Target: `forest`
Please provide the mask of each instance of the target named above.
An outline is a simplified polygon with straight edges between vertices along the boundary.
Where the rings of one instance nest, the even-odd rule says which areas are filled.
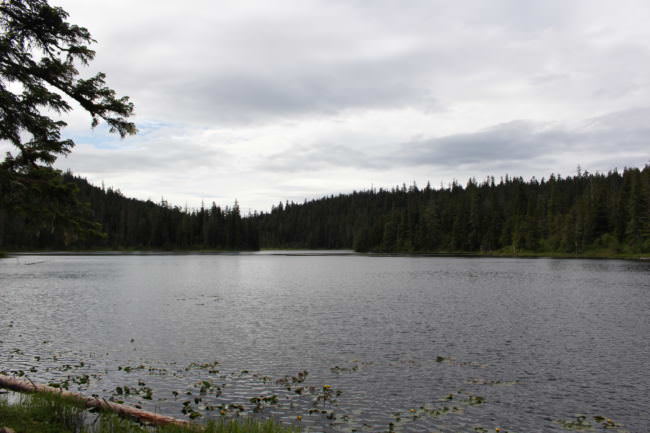
[[[163,200],[159,203],[128,198],[117,190],[95,186],[69,173],[64,175],[66,182],[74,184],[80,202],[85,203],[98,227],[97,233],[81,237],[70,236],[69,231],[31,226],[29,213],[14,213],[0,207],[0,250],[99,249],[190,250],[255,250],[263,248],[353,249],[360,252],[415,253],[499,253],[516,255],[526,253],[554,253],[582,255],[597,252],[611,255],[650,252],[650,165],[643,168],[629,168],[602,173],[579,172],[572,176],[551,175],[548,179],[524,179],[519,177],[488,178],[480,182],[471,178],[465,186],[456,182],[438,188],[404,185],[390,189],[374,189],[327,197],[302,203],[280,203],[269,212],[241,215],[239,204],[222,208],[215,204],[197,209],[186,209],[171,205]]]
[[[405,185],[389,190],[375,189],[328,197],[300,204],[291,203],[279,204],[270,212],[254,217],[260,232],[260,243],[263,247],[286,248],[350,248],[362,252],[462,252],[519,254],[526,251],[551,253],[578,254],[600,251],[608,254],[650,252],[650,165],[642,169],[630,168],[605,174],[578,171],[576,175],[568,177],[552,175],[547,179],[525,181],[522,177],[488,178],[481,182],[471,178],[465,186],[456,183],[435,189],[428,185],[423,188]]]
[[[29,212],[10,212],[0,204],[0,250],[77,250],[100,249],[121,250],[125,249],[170,250],[204,249],[217,250],[259,250],[258,232],[254,220],[242,218],[237,202],[231,207],[222,208],[213,203],[209,208],[190,210],[170,205],[162,199],[160,203],[127,198],[118,190],[94,186],[84,180],[66,172],[64,180],[75,187],[78,200],[89,208],[91,219],[99,224],[99,230],[82,236],[71,236],[70,229],[61,223],[50,229],[41,225],[38,217],[34,223]]]

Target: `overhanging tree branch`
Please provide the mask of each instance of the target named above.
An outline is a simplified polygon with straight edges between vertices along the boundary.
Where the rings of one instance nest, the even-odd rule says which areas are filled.
[[[99,233],[99,227],[93,222],[90,210],[76,198],[76,188],[63,182],[61,173],[51,167],[59,156],[68,154],[74,146],[74,141],[61,137],[61,131],[66,125],[65,121],[49,117],[48,109],[59,114],[69,112],[72,108],[66,97],[77,102],[91,117],[91,128],[103,121],[108,125],[110,132],[119,134],[122,138],[137,132],[135,124],[127,120],[134,113],[134,106],[126,96],[120,97],[106,85],[104,73],[99,73],[89,78],[82,78],[76,65],[87,65],[96,55],[89,47],[94,41],[87,29],[67,22],[68,14],[62,8],[50,6],[46,0],[0,0],[0,141],[6,140],[15,146],[16,152],[8,152],[4,161],[0,163],[0,206],[29,216],[37,230],[62,228],[71,232],[71,239],[81,233]]]

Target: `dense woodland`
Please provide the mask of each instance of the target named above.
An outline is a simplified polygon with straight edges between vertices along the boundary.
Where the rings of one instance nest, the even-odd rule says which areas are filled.
[[[502,252],[516,254],[524,251],[580,254],[598,250],[613,254],[617,253],[650,251],[650,165],[642,169],[632,168],[604,174],[581,172],[571,177],[551,176],[547,179],[526,181],[521,178],[507,176],[497,181],[492,177],[481,182],[471,179],[465,187],[457,183],[436,189],[413,185],[387,190],[379,189],[329,197],[301,204],[280,204],[270,212],[256,217],[259,226],[261,245],[265,247],[308,248],[353,248],[358,251],[407,252]]]
[[[583,254],[597,251],[609,254],[650,252],[650,165],[642,169],[632,168],[605,174],[581,172],[571,177],[552,176],[543,180],[507,177],[497,180],[491,177],[481,182],[472,179],[465,186],[455,183],[441,188],[405,186],[389,190],[375,189],[329,197],[302,203],[279,203],[271,212],[242,216],[238,205],[222,208],[214,204],[207,208],[190,210],[159,203],[126,198],[119,191],[92,186],[84,180],[65,174],[66,181],[76,184],[80,201],[89,203],[91,217],[99,223],[101,236],[73,237],[68,230],[31,226],[29,212],[13,213],[0,207],[0,249],[187,249],[254,250],[262,248],[312,248],[321,249],[352,248],[359,251],[396,252],[499,252],[510,254],[533,252]]]
[[[0,206],[0,249],[187,249],[246,250],[259,250],[258,232],[251,219],[242,218],[238,204],[223,208],[216,206],[192,210],[171,206],[163,200],[159,203],[127,198],[118,190],[100,188],[67,173],[64,178],[77,186],[79,201],[89,204],[91,217],[100,224],[100,235],[90,235],[80,238],[70,235],[70,230],[62,225],[50,228],[33,224],[29,213],[11,213]],[[40,223],[40,218],[36,218],[36,222]]]

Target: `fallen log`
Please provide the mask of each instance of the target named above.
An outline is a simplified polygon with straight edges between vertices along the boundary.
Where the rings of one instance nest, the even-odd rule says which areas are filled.
[[[20,379],[0,374],[0,388],[4,388],[19,392],[32,393],[46,393],[55,394],[65,398],[69,398],[82,403],[87,407],[109,411],[124,416],[131,417],[143,422],[155,425],[164,425],[171,424],[186,427],[197,427],[196,425],[187,421],[138,409],[127,405],[111,402],[103,399],[92,397],[88,397],[81,394],[45,385],[35,383],[30,380]]]

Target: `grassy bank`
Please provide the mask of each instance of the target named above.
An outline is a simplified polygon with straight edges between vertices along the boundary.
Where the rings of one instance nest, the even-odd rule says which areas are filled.
[[[20,394],[17,402],[9,404],[6,400],[0,398],[0,428],[8,427],[18,432],[41,433],[188,433],[192,432],[219,433],[295,433],[299,430],[290,426],[283,426],[272,420],[260,421],[250,419],[217,421],[202,425],[197,424],[197,428],[185,428],[176,426],[152,427],[144,427],[136,422],[121,418],[111,413],[92,413],[78,402],[49,394]]]

